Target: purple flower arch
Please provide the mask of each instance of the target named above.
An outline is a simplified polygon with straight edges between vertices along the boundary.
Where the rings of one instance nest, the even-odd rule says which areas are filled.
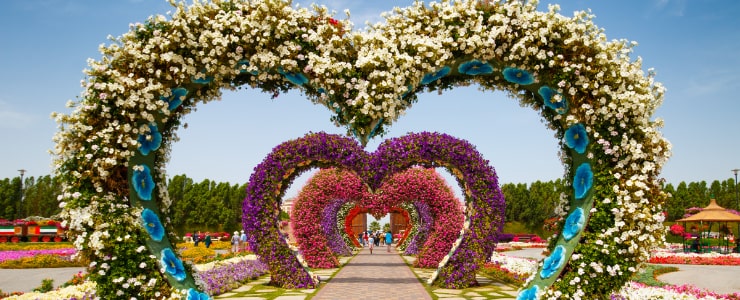
[[[294,288],[315,287],[317,282],[299,253],[294,253],[280,235],[276,221],[281,197],[295,176],[310,168],[335,166],[350,171],[365,179],[365,184],[372,190],[378,189],[386,178],[417,165],[432,167],[445,167],[454,175],[465,192],[467,208],[463,230],[447,256],[442,260],[432,280],[442,287],[455,288],[475,285],[475,272],[492,253],[503,225],[505,203],[494,171],[470,143],[445,134],[424,132],[387,140],[372,154],[366,153],[355,140],[337,135],[314,133],[280,144],[255,168],[247,188],[247,196],[243,205],[243,224],[251,246],[269,267],[272,283],[280,286]]]
[[[419,253],[419,246],[424,244],[433,223],[433,219],[428,205],[423,202],[416,202],[410,205],[409,210],[413,210],[412,219],[416,223],[404,242],[400,247],[404,249],[404,255],[415,255]]]
[[[339,211],[346,202],[341,199],[336,199],[329,204],[323,211],[321,221],[321,227],[327,237],[328,247],[335,255],[346,256],[351,254],[351,249],[349,244],[347,244],[345,239],[343,236],[343,231],[336,227]]]

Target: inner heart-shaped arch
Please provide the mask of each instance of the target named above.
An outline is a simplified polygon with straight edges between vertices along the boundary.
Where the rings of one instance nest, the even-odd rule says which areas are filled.
[[[416,165],[431,167],[444,167],[454,175],[466,195],[465,219],[463,227],[449,254],[444,257],[430,280],[443,287],[456,288],[471,286],[477,283],[475,273],[492,253],[503,225],[505,205],[503,195],[499,189],[495,172],[473,146],[467,142],[445,134],[423,132],[384,141],[373,154],[365,152],[356,141],[345,137],[323,133],[314,133],[279,145],[255,168],[247,188],[247,196],[243,205],[243,224],[253,250],[263,258],[270,268],[271,280],[274,284],[286,287],[314,287],[318,283],[308,268],[305,260],[291,250],[275,224],[282,195],[292,179],[303,171],[313,167],[339,167],[352,172],[364,179],[370,189],[378,189],[385,179]]]
[[[433,224],[432,229],[423,246],[415,262],[415,266],[426,268],[437,267],[445,255],[449,252],[463,225],[463,215],[461,202],[454,195],[444,180],[434,169],[420,168],[412,168],[388,177],[376,192],[369,191],[356,174],[344,170],[332,168],[320,170],[308,181],[294,200],[291,216],[294,237],[308,266],[312,268],[333,268],[339,266],[336,256],[344,253],[346,246],[332,245],[333,241],[344,241],[328,234],[336,227],[336,215],[328,216],[324,214],[327,208],[336,208],[345,203],[356,203],[372,214],[384,215],[406,203],[423,202],[429,207],[434,221],[427,221]]]

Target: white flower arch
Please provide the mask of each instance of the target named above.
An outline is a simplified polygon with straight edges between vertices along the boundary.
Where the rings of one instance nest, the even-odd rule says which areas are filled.
[[[220,90],[248,86],[276,94],[297,87],[312,101],[332,110],[334,123],[345,127],[363,143],[380,134],[416,101],[417,92],[453,88],[458,85],[477,84],[484,90],[506,90],[523,105],[539,110],[548,127],[562,137],[563,160],[573,192],[563,196],[561,233],[550,245],[552,254],[532,277],[520,297],[569,297],[579,295],[606,295],[621,286],[649,256],[649,249],[662,240],[662,205],[667,196],[661,191],[658,175],[670,152],[670,145],[660,134],[661,121],[650,119],[663,98],[663,87],[642,70],[641,61],[630,58],[633,45],[626,41],[609,41],[584,11],[569,19],[559,14],[557,5],[544,12],[536,11],[536,2],[464,0],[425,4],[421,2],[386,15],[386,22],[357,33],[348,20],[337,20],[323,7],[295,9],[282,0],[215,1],[187,6],[181,3],[170,17],[157,16],[137,25],[110,45],[101,47],[102,60],[91,61],[82,95],[72,114],[56,116],[63,127],[55,138],[57,172],[65,182],[62,200],[66,222],[82,255],[94,262],[92,277],[98,284],[98,294],[103,297],[123,291],[153,298],[197,296],[198,288],[187,265],[178,265],[179,259],[171,251],[167,227],[170,201],[164,187],[164,169],[180,118],[198,104],[219,99]]]

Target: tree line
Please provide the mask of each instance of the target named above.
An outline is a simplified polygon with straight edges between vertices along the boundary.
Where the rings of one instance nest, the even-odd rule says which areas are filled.
[[[167,187],[172,203],[170,215],[173,226],[179,234],[195,231],[223,231],[230,232],[241,229],[241,206],[245,196],[246,184],[233,184],[213,181],[208,179],[198,182],[184,175],[177,175],[168,180]],[[61,191],[60,183],[52,175],[24,178],[21,186],[21,177],[7,178],[0,181],[0,219],[12,220],[32,216],[53,217],[61,211],[57,198]],[[530,184],[518,183],[507,183],[500,186],[506,200],[506,220],[521,222],[528,230],[539,231],[548,218],[553,217],[553,211],[562,192],[567,192],[564,180],[559,179],[552,181],[536,181]],[[723,181],[716,180],[709,184],[705,181],[693,182],[681,182],[677,185],[667,184],[663,187],[664,191],[671,194],[664,208],[668,221],[674,221],[683,217],[685,209],[693,207],[705,207],[713,197],[720,206],[731,209],[738,209],[735,180],[730,178]],[[282,218],[288,217],[283,214]]]

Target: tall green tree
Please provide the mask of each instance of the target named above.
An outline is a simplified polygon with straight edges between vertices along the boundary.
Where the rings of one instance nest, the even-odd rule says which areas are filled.
[[[56,178],[49,175],[45,175],[36,179],[33,177],[29,177],[24,184],[24,193],[23,210],[26,216],[32,216],[51,217],[60,213],[61,211],[57,197],[62,193],[61,185]]]
[[[0,181],[0,218],[11,220],[21,217],[20,212],[21,188],[19,176],[12,179],[6,178]]]
[[[514,184],[508,183],[501,186],[501,190],[504,195],[506,203],[506,209],[505,211],[506,221],[520,221],[523,219],[523,215],[524,207],[529,198],[527,185],[522,183]]]
[[[689,208],[690,207],[704,207],[708,205],[711,196],[708,189],[705,181],[699,182],[690,182],[688,186],[688,196],[687,200],[690,204]]]
[[[683,217],[685,209],[682,202],[682,198],[677,197],[677,193],[673,185],[669,183],[663,187],[663,191],[672,195],[667,200],[664,208],[667,213],[666,221],[674,221]]]
[[[379,222],[375,220],[374,220],[370,223],[369,228],[369,230],[373,231],[377,231],[380,230],[381,227]]]
[[[192,190],[193,181],[185,175],[178,175],[170,179],[168,185],[168,193],[172,203],[170,208],[171,222],[174,228],[183,232],[187,230],[186,226],[189,222],[190,212],[194,209],[191,202],[186,200],[186,195],[191,188]]]

